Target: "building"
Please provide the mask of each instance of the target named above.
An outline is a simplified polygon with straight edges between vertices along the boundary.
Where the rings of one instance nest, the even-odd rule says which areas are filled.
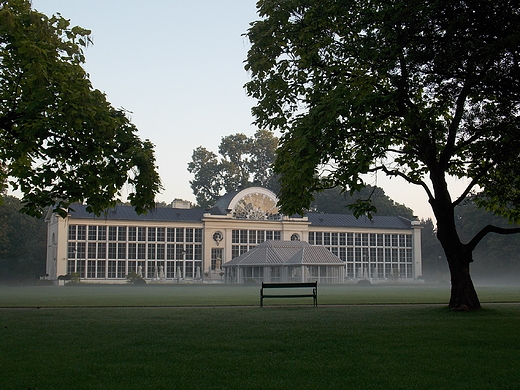
[[[158,208],[143,215],[137,215],[131,206],[118,206],[99,217],[87,212],[84,205],[72,205],[65,220],[54,213],[48,213],[47,275],[54,280],[63,275],[77,274],[82,281],[94,283],[125,283],[127,274],[134,272],[150,282],[163,283],[214,282],[221,281],[244,282],[248,279],[262,280],[267,274],[244,274],[233,278],[229,267],[223,265],[241,256],[265,241],[303,241],[313,246],[323,247],[342,261],[345,275],[337,281],[356,281],[362,279],[377,281],[399,278],[408,281],[414,281],[422,274],[420,241],[421,227],[418,221],[412,221],[399,217],[355,218],[349,215],[335,215],[310,213],[303,217],[288,217],[278,213],[276,194],[264,188],[254,187],[223,196],[211,210],[179,208]]]
[[[323,246],[313,246],[304,241],[265,241],[252,249],[224,264],[225,278],[226,283],[243,283],[250,278],[258,282],[266,282],[270,283],[283,282],[313,282],[333,284],[343,283],[345,276],[345,263]]]

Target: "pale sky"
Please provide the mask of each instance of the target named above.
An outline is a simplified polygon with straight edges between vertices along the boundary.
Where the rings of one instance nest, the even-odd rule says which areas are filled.
[[[193,151],[198,145],[216,151],[222,137],[230,134],[243,133],[251,137],[255,132],[251,111],[254,101],[246,95],[243,85],[248,81],[248,74],[243,68],[250,42],[242,34],[246,32],[251,22],[257,19],[255,0],[32,0],[33,8],[49,16],[58,12],[76,25],[92,30],[93,45],[86,50],[86,69],[95,88],[104,92],[113,106],[131,111],[131,120],[138,127],[140,139],[148,139],[155,144],[157,162],[164,190],[156,199],[168,203],[177,197],[195,202],[189,183],[193,176],[186,170]],[[382,187],[390,198],[411,208],[421,219],[433,216],[423,190],[398,179],[387,180],[381,174],[373,184]]]

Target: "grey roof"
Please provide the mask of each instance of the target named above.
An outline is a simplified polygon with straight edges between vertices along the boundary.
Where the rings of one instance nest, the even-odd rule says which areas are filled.
[[[352,215],[342,214],[332,214],[308,213],[306,215],[311,223],[311,226],[336,227],[376,228],[405,229],[411,229],[411,221],[405,218],[396,216],[375,216],[371,219],[365,216],[358,218]]]
[[[343,266],[344,262],[325,248],[320,246],[312,246],[306,242],[300,241],[265,241],[247,252],[224,264],[223,267],[238,266],[270,266],[297,265],[334,265]]]
[[[226,215],[230,203],[233,199],[240,191],[235,191],[226,194],[219,198],[212,209],[211,209],[210,213],[214,215]]]
[[[145,214],[138,215],[132,206],[121,205],[109,210],[104,214],[97,217],[93,214],[86,211],[86,206],[81,204],[74,204],[70,206],[69,213],[72,219],[112,220],[139,221],[182,222],[202,222],[203,215],[209,211],[203,209],[157,208]],[[306,216],[311,224],[311,227],[343,227],[366,228],[401,229],[411,229],[411,221],[402,217],[392,216],[374,216],[372,220],[366,217],[356,218],[352,215],[340,214],[307,213]],[[238,192],[226,194],[220,199],[210,213],[216,215],[226,214],[226,210],[222,208],[228,207],[230,202]]]
[[[190,209],[168,208],[156,208],[147,212],[146,214],[137,214],[132,206],[118,206],[97,217],[92,213],[86,212],[86,205],[76,204],[72,204],[69,209],[70,218],[101,220],[123,220],[127,221],[131,220],[140,221],[169,221],[174,222],[178,221],[187,222],[201,222],[203,215],[206,211],[202,209]]]

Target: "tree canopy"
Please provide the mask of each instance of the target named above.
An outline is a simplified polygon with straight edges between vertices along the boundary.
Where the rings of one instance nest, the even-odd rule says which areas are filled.
[[[414,215],[413,210],[405,206],[394,201],[387,196],[382,188],[369,185],[354,194],[343,191],[341,187],[337,187],[320,191],[314,194],[314,199],[310,206],[310,210],[330,214],[353,214],[352,207],[364,200],[370,199],[371,203],[375,208],[374,214],[385,216],[400,216],[412,220],[418,219]]]
[[[97,214],[116,203],[121,195],[120,189],[126,185],[130,189],[129,200],[139,214],[153,207],[156,195],[162,186],[157,172],[152,142],[139,140],[136,128],[130,121],[125,110],[112,107],[102,92],[93,88],[82,66],[85,60],[83,50],[91,43],[90,31],[79,27],[71,27],[69,22],[59,14],[49,17],[32,9],[29,0],[0,0],[0,165],[0,180],[23,192],[22,211],[31,215],[41,215],[48,205],[62,214],[72,202],[85,201],[91,211]]]
[[[220,156],[202,146],[195,149],[192,155],[192,160],[188,165],[188,171],[194,174],[194,180],[189,182],[200,207],[211,207],[224,192],[230,192],[257,185],[274,190],[276,189],[276,180],[273,170],[276,149],[278,145],[278,139],[272,132],[264,130],[258,130],[251,138],[241,133],[229,135],[222,138],[218,149]]]
[[[484,227],[468,242],[462,243],[456,229],[454,209],[472,190],[481,189],[477,203],[512,220],[520,220],[520,139],[519,135],[520,73],[520,6],[517,1],[479,1],[427,0],[422,2],[371,0],[325,0],[318,2],[303,0],[260,0],[257,4],[260,20],[253,23],[247,33],[252,45],[247,57],[246,68],[251,73],[251,81],[246,84],[248,94],[259,101],[253,109],[257,126],[283,132],[274,170],[280,174],[280,199],[282,213],[300,213],[311,204],[315,189],[339,186],[346,190],[355,191],[364,187],[364,175],[379,171],[391,176],[398,176],[426,191],[437,221],[437,233],[450,268],[452,288],[450,308],[476,310],[480,305],[469,274],[473,249],[488,232],[513,233],[516,229],[498,229],[491,225]],[[450,194],[447,182],[449,176],[469,179],[469,186],[460,194]],[[360,202],[357,213],[373,210],[369,202]]]

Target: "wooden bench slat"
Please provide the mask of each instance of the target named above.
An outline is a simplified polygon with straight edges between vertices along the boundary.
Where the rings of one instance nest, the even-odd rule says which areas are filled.
[[[317,282],[291,283],[266,283],[262,282],[262,287],[260,291],[260,306],[263,307],[263,298],[300,298],[309,297],[313,298],[314,306],[317,306]],[[285,288],[312,288],[312,293],[308,293],[304,294],[299,292],[295,294],[279,294],[281,293],[273,294],[264,294],[264,289],[282,289]]]

